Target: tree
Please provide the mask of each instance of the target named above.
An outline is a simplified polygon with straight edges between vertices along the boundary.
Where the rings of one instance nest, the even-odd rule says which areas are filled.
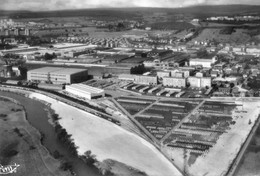
[[[111,174],[111,169],[112,169],[109,163],[110,162],[104,161],[102,162],[98,162],[96,165],[96,166],[99,170],[99,172],[103,175],[107,175]]]
[[[58,114],[52,114],[52,117],[54,121],[60,120],[59,119],[59,118]]]
[[[85,162],[90,165],[93,165],[97,160],[96,159],[96,155],[92,154],[93,153],[89,150],[87,151],[86,151],[82,157],[84,162]]]
[[[45,53],[44,58],[46,60],[52,60],[53,56],[51,54],[47,53]]]
[[[53,153],[53,157],[56,159],[58,159],[62,157],[62,156],[56,149]]]
[[[69,162],[64,162],[60,165],[60,169],[65,170],[63,171],[72,170],[72,164]]]
[[[22,78],[26,78],[27,76],[27,71],[28,71],[26,67],[20,66],[17,68],[21,71],[20,72]]]

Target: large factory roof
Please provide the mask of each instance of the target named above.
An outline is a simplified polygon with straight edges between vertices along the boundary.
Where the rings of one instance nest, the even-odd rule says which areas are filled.
[[[190,59],[190,61],[201,62],[212,62],[214,60],[210,59],[206,59],[197,58],[193,59]]]
[[[30,72],[44,73],[48,73],[63,74],[74,74],[79,72],[86,71],[86,69],[72,68],[56,67],[41,67],[43,68],[33,69],[35,70],[30,70]]]
[[[66,86],[72,88],[73,88],[83,93],[89,94],[87,93],[98,94],[105,92],[103,91],[105,90],[93,87],[83,84],[79,83],[80,84],[73,84]]]

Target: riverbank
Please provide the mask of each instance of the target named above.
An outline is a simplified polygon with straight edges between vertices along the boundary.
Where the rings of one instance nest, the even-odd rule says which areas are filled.
[[[259,175],[260,171],[260,127],[259,127],[247,150],[236,173],[235,176],[255,176]]]
[[[109,159],[117,161],[125,164],[142,171],[149,175],[154,176],[162,175],[167,176],[176,175],[174,176],[182,175],[155,147],[143,139],[127,131],[116,125],[89,113],[68,105],[59,101],[37,93],[31,93],[30,98],[38,99],[50,103],[53,110],[58,114],[60,118],[59,122],[64,129],[73,136],[71,137],[78,148],[78,154],[83,156],[86,151],[91,150],[93,154],[95,154],[98,161],[102,161]]]
[[[91,114],[48,97],[42,94],[19,90],[20,92],[27,94],[31,98],[43,101],[51,104],[50,106],[61,118],[59,122],[72,137],[78,149],[78,154],[83,155],[87,150],[91,150],[93,154],[95,154],[98,161],[103,161],[108,159],[120,162],[137,169],[143,171],[149,175],[154,176],[162,175],[167,176],[176,175],[174,176],[182,175],[155,147],[143,139],[127,131],[116,125]],[[14,89],[16,93],[18,90]]]
[[[61,162],[53,158],[50,154],[46,149],[41,143],[41,136],[39,132],[34,128],[30,125],[26,119],[26,113],[24,108],[16,101],[9,98],[0,97],[0,135],[1,133],[0,142],[0,160],[2,165],[17,164],[21,165],[17,169],[16,175],[21,176],[25,175],[30,176],[45,175],[70,176],[71,174],[60,169]]]

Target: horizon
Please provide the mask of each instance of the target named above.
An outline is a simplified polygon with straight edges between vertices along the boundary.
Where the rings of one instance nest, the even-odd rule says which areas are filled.
[[[36,0],[23,0],[21,3],[21,0],[1,0],[2,4],[0,10],[9,11],[33,11],[31,12],[40,11],[56,11],[71,10],[94,9],[107,9],[130,8],[164,8],[171,9],[192,7],[201,6],[212,6],[231,5],[229,6],[236,5],[251,5],[256,6],[260,5],[260,2],[257,0],[230,0],[229,2],[225,2],[225,0],[183,0],[181,3],[176,0],[133,0],[129,2],[125,0],[90,0],[86,1],[76,0],[48,0],[44,1]]]

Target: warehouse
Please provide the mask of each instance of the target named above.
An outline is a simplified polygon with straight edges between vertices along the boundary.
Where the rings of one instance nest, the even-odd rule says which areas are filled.
[[[87,99],[90,99],[88,100],[95,98],[104,97],[104,90],[102,89],[97,88],[93,87],[83,84],[79,83],[81,84],[76,84],[66,85],[66,86],[65,90],[69,93],[75,95],[75,96]]]
[[[42,68],[36,69],[28,71],[27,74],[27,80],[30,81],[35,81],[44,83],[61,84],[68,84],[81,82],[87,80],[88,76],[88,70],[86,69],[69,68],[57,67],[44,67]]]

